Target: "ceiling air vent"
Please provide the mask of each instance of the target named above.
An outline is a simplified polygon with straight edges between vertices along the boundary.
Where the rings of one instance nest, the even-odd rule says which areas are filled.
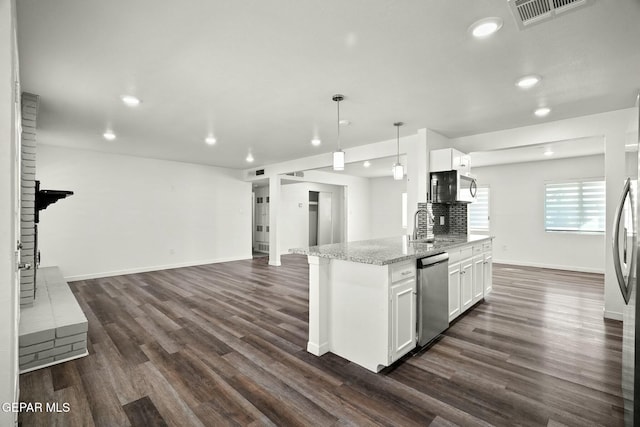
[[[256,170],[255,173],[256,176],[264,175],[265,172],[264,169],[259,169],[261,170]]]
[[[304,172],[302,171],[297,171],[295,172],[291,172],[286,174],[286,175],[291,176],[303,178],[304,176]]]
[[[512,13],[518,26],[521,30],[533,25],[552,19],[561,13],[576,9],[591,4],[595,0],[508,0]]]

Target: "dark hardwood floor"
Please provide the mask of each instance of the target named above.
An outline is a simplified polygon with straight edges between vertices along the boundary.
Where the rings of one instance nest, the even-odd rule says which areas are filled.
[[[459,320],[427,351],[412,357],[377,375],[329,353],[319,358],[306,352],[308,304],[306,256],[283,256],[283,267],[269,267],[266,258],[75,282],[70,284],[89,321],[89,356],[20,376],[22,402],[68,402],[72,407],[69,413],[23,413],[20,417],[23,426],[211,426],[234,425],[323,426],[327,425],[460,426],[490,425],[559,426],[622,425],[621,372],[621,323],[603,320],[603,275],[494,265],[494,293]]]

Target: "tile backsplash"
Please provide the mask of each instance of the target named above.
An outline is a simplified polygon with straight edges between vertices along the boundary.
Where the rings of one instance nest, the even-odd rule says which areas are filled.
[[[434,234],[467,234],[467,204],[461,203],[447,204],[437,203],[433,203],[433,213],[435,217]],[[445,217],[444,225],[440,225],[440,218]]]

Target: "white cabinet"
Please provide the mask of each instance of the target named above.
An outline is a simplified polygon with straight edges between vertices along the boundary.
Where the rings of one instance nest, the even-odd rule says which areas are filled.
[[[391,303],[390,309],[391,321],[391,337],[390,362],[394,362],[416,346],[416,283],[413,277],[390,287]]]
[[[318,323],[328,331],[323,339],[319,334],[314,343],[310,332],[311,347],[317,347],[319,355],[329,351],[374,372],[378,372],[415,348],[417,340],[416,321],[416,259],[381,266],[335,259],[331,259],[329,263],[323,264],[326,268],[317,278],[325,280],[324,296],[319,297],[312,305],[312,294],[310,285],[310,320],[314,315],[315,311],[325,307],[325,321]],[[310,282],[312,277],[312,272],[310,268]]]
[[[482,253],[473,257],[473,304],[483,299],[484,294],[484,256]]]
[[[457,263],[449,264],[448,285],[448,289],[449,321],[451,321],[460,315],[461,301],[460,295],[461,275],[460,264],[458,261]]]
[[[485,252],[484,256],[483,275],[484,273],[483,289],[485,298],[492,290],[492,254],[489,250],[489,252]]]
[[[390,265],[389,270],[389,278],[390,282],[389,295],[390,304],[389,311],[390,342],[389,355],[389,364],[397,360],[415,347],[417,339],[416,322],[417,304],[416,264],[414,260]]]
[[[457,170],[465,174],[470,173],[470,156],[455,149],[451,148],[445,148],[447,149],[433,150],[430,153],[430,172],[446,171],[451,170]]]
[[[448,293],[449,321],[451,321],[480,301],[491,291],[492,260],[491,249],[491,241],[478,243],[449,251],[449,266]]]
[[[466,259],[461,262],[460,280],[461,296],[461,311],[464,312],[473,305],[473,276],[472,272],[473,268],[473,263],[472,259]]]

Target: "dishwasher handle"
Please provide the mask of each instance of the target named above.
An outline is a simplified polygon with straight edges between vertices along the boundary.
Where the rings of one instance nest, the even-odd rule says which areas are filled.
[[[440,254],[418,259],[417,266],[420,269],[425,268],[444,262],[448,261],[449,257],[448,253],[445,252]]]

